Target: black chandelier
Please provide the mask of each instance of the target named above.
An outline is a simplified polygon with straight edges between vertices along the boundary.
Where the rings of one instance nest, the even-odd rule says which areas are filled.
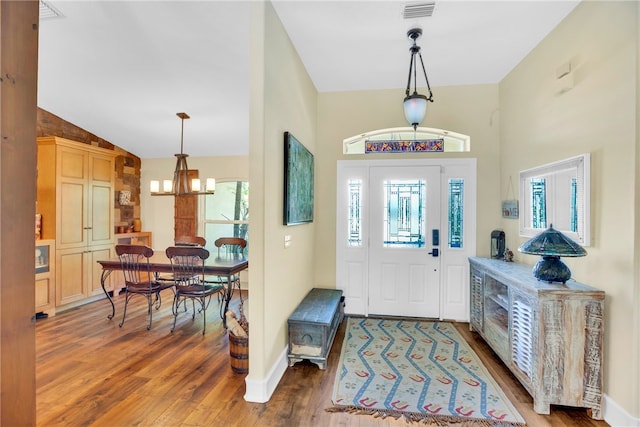
[[[150,192],[152,196],[161,196],[171,195],[175,196],[198,195],[207,195],[215,193],[215,179],[211,178],[206,179],[204,189],[202,188],[200,179],[195,177],[189,180],[190,172],[187,162],[188,154],[183,153],[184,137],[184,120],[191,117],[183,112],[175,113],[181,120],[181,138],[180,153],[175,155],[177,159],[172,181],[167,179],[162,181],[162,188],[159,180],[150,180]]]
[[[407,36],[414,42],[410,49],[411,55],[409,72],[404,101],[404,114],[409,124],[416,130],[426,115],[427,101],[433,102],[433,95],[431,90],[420,50],[421,48],[416,43],[417,39],[422,35],[422,29],[418,28],[412,28],[407,32]],[[416,55],[419,56],[427,87],[429,93],[428,97],[422,95],[417,92],[417,72]],[[410,95],[410,91],[412,74],[414,83],[413,94]]]

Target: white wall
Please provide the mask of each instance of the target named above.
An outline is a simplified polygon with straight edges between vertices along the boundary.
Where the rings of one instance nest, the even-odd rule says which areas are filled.
[[[314,155],[318,153],[316,141],[317,93],[271,4],[267,2],[252,2],[251,52],[250,197],[251,214],[250,218],[251,250],[249,285],[251,302],[249,306],[250,330],[250,367],[245,398],[254,401],[267,400],[286,366],[286,351],[288,343],[287,319],[313,285],[313,243],[315,223],[287,227],[283,225],[283,171],[284,131],[292,132]],[[284,235],[291,235],[291,248],[284,249]]]

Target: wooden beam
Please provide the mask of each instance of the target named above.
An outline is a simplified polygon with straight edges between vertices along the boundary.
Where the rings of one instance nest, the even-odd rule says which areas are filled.
[[[36,425],[35,396],[35,322],[32,318],[35,310],[35,243],[36,136],[37,92],[38,23],[39,6],[38,1],[0,1],[0,151],[0,425]]]

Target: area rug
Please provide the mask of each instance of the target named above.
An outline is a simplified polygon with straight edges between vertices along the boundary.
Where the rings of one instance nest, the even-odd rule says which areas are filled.
[[[337,371],[332,399],[334,406],[326,409],[330,412],[345,412],[395,418],[403,417],[408,421],[421,421],[444,425],[455,423],[464,425],[523,426],[525,422],[483,365],[478,357],[450,323],[414,320],[362,318],[349,318]]]

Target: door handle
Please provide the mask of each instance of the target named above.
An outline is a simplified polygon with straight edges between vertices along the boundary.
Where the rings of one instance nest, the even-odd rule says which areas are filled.
[[[439,249],[437,248],[433,248],[431,252],[428,252],[428,254],[433,256],[434,257],[438,257],[439,255]]]

